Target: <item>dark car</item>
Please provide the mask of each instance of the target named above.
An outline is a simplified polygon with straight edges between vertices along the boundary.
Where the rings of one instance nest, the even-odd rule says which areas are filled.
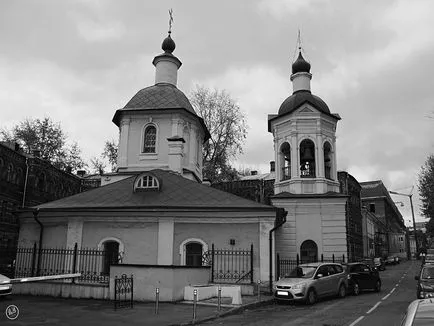
[[[381,292],[381,279],[379,275],[378,270],[370,268],[369,266],[363,263],[350,263],[346,265],[346,270],[348,282],[348,289],[350,293],[357,295],[363,290],[373,290],[377,292]]]
[[[416,275],[415,278],[418,282],[417,287],[417,298],[419,299],[430,298],[434,297],[434,265],[432,264],[425,264],[421,269],[419,275]]]
[[[374,261],[374,258],[366,258],[364,259],[363,259],[359,262],[367,265],[372,269],[375,270],[377,270],[377,268]]]

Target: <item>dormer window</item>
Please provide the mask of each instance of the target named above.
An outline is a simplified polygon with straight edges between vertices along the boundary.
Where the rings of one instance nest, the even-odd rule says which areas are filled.
[[[144,153],[156,153],[156,127],[153,125],[148,125],[145,129],[144,133],[143,152]]]
[[[160,187],[160,183],[157,178],[152,175],[148,174],[145,174],[138,177],[135,184],[135,190],[149,190],[147,189],[154,190],[158,190]]]

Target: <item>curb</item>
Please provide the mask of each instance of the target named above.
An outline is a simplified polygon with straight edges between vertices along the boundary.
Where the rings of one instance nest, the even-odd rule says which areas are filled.
[[[242,305],[239,307],[235,307],[224,312],[214,315],[200,319],[197,319],[193,324],[193,321],[188,322],[184,323],[178,323],[168,325],[170,326],[185,326],[198,324],[217,319],[218,318],[236,314],[248,309],[252,309],[255,308],[269,305],[274,303],[274,300],[275,299],[271,298],[266,300],[258,302],[249,303],[249,304]]]

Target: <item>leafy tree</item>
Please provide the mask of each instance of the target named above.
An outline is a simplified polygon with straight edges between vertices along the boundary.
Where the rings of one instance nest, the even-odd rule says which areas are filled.
[[[427,226],[427,231],[434,235],[434,172],[434,154],[427,157],[427,159],[421,169],[419,176],[419,184],[418,186],[420,198],[422,203],[421,207],[421,211],[424,216],[430,220]]]
[[[111,170],[114,172],[116,170],[118,153],[118,144],[113,140],[109,141],[105,142],[104,150],[101,156],[104,158],[106,158],[111,166]]]
[[[225,90],[221,91],[217,89],[211,90],[203,86],[196,85],[190,96],[190,101],[196,111],[203,119],[211,135],[211,139],[204,145],[203,168],[203,172],[204,178],[209,179],[212,183],[237,179],[238,175],[237,171],[231,166],[231,162],[239,154],[243,152],[242,147],[245,141],[248,127],[245,116],[236,102],[230,96]]]
[[[92,169],[94,173],[104,174],[104,171],[106,167],[106,163],[100,158],[96,157],[92,157],[94,158],[91,158],[90,163],[91,169]]]
[[[15,126],[10,130],[4,129],[0,130],[0,137],[3,141],[14,142],[18,143],[27,153],[31,153],[34,149],[40,150],[41,158],[48,161],[59,169],[69,169],[76,170],[84,167],[86,163],[80,158],[81,150],[76,142],[69,146],[66,142],[67,138],[59,123],[53,122],[48,116],[43,119],[38,119],[26,118]]]

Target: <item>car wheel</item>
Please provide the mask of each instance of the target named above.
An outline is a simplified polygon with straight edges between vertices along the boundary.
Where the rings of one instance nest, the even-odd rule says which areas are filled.
[[[360,293],[360,288],[358,283],[356,281],[353,286],[353,295],[358,296]]]
[[[344,284],[341,284],[338,291],[338,297],[340,298],[344,298],[346,295],[346,288]]]
[[[380,292],[381,290],[381,281],[379,280],[377,280],[375,286],[374,290],[377,292]]]
[[[307,294],[306,301],[307,304],[312,305],[316,302],[317,298],[315,290],[311,289],[310,289]]]

